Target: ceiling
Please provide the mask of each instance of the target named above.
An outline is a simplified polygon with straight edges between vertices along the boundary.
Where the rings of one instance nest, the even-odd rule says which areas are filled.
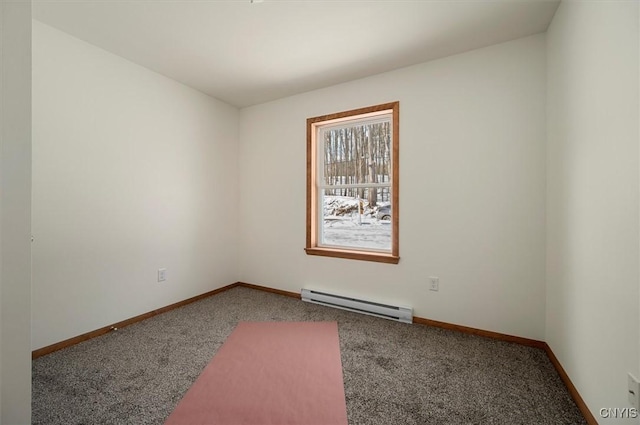
[[[324,87],[546,31],[558,5],[558,0],[392,0],[373,1],[269,0],[253,3],[248,0],[127,0],[33,0],[33,17],[38,20],[235,106],[244,107]]]

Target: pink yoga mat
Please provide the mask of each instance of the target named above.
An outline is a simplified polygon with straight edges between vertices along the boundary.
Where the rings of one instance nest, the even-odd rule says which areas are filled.
[[[347,425],[346,409],[337,322],[240,322],[166,421],[164,425]]]

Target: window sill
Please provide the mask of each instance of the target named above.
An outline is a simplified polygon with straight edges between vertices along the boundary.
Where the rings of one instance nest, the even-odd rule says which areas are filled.
[[[382,253],[370,252],[329,248],[324,248],[314,247],[312,248],[305,248],[307,255],[327,256],[328,257],[351,259],[357,260],[377,262],[392,264],[398,264],[401,257],[390,254]]]

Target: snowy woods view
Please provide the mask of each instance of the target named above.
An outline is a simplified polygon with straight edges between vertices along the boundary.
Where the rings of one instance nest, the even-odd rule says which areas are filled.
[[[321,225],[322,244],[327,245],[382,250],[391,250],[391,240],[390,178],[391,170],[391,125],[388,119],[382,121],[378,118],[375,122],[363,123],[349,127],[327,129],[323,133],[322,202],[323,219]]]
[[[391,246],[391,230],[390,211],[382,205],[371,207],[367,200],[355,198],[336,196],[323,196],[324,206],[323,212],[322,235],[323,245],[329,245],[370,249],[389,250]]]

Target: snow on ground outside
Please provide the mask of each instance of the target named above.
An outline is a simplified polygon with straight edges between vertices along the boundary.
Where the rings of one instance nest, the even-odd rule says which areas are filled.
[[[345,247],[365,248],[383,250],[391,250],[391,222],[387,220],[377,220],[376,215],[378,207],[389,203],[379,203],[377,207],[370,208],[367,200],[362,200],[362,217],[358,211],[358,200],[350,197],[330,196],[324,196],[323,206],[322,245],[333,245]]]

